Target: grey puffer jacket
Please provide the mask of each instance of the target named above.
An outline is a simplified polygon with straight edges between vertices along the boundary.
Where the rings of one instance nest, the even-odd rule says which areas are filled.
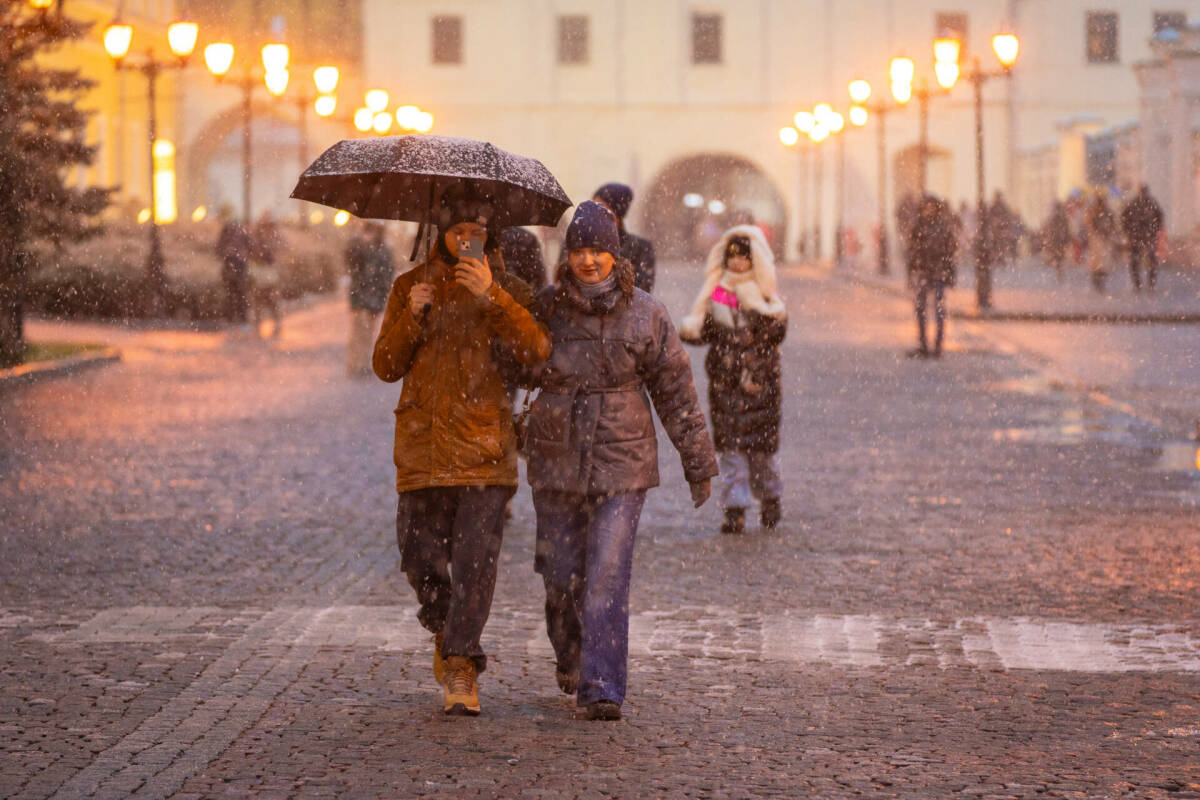
[[[554,346],[550,359],[540,366],[533,381],[541,390],[532,407],[528,430],[528,476],[532,489],[591,494],[647,489],[659,485],[656,437],[651,404],[680,455],[687,481],[694,484],[718,475],[716,457],[693,382],[690,364],[666,308],[649,294],[633,287],[633,267],[627,260],[618,261],[618,286],[593,300],[583,297],[568,270],[560,268],[557,283],[540,292],[532,309],[535,317],[549,328]]]

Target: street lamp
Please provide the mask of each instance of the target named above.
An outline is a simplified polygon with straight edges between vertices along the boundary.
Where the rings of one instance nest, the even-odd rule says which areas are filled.
[[[159,140],[157,126],[157,81],[161,72],[168,69],[183,69],[194,50],[198,34],[198,27],[195,22],[177,21],[168,26],[167,39],[173,59],[158,59],[150,46],[139,63],[133,64],[126,60],[132,44],[133,31],[131,25],[115,20],[105,30],[102,37],[105,49],[112,59],[116,69],[137,69],[147,80],[149,192],[151,215],[149,229],[149,249],[146,265],[146,274],[150,302],[154,311],[160,310],[165,297],[166,283],[161,238],[160,225],[172,221],[173,215],[161,213],[168,205],[160,202],[157,195],[156,162],[166,158],[164,148],[171,147],[169,158],[174,159],[174,147]]]
[[[882,276],[890,272],[889,248],[887,223],[888,219],[886,118],[889,113],[903,107],[912,97],[911,83],[913,72],[911,59],[897,58],[891,62],[889,72],[895,105],[881,99],[874,103],[867,103],[874,93],[870,83],[861,79],[853,80],[848,87],[848,93],[854,105],[849,112],[851,123],[859,127],[865,125],[872,114],[878,117],[877,156],[877,190],[879,215],[877,237],[878,271]]]
[[[976,233],[974,239],[974,250],[976,285],[976,300],[978,309],[985,310],[991,307],[991,275],[990,264],[985,263],[983,250],[986,245],[983,233],[988,216],[984,206],[986,194],[984,162],[983,97],[983,87],[986,82],[997,77],[1012,79],[1012,71],[1019,53],[1019,38],[1010,32],[1002,32],[992,36],[992,49],[999,65],[999,70],[987,71],[983,69],[978,57],[972,58],[972,68],[963,78],[973,85],[974,103],[976,189]]]

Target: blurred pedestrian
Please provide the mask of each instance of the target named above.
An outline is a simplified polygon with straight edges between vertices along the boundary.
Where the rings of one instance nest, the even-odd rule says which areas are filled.
[[[616,219],[604,206],[588,200],[579,206],[566,233],[564,262],[556,270],[555,283],[539,293],[534,311],[549,327],[554,342],[552,355],[534,377],[540,392],[532,406],[528,427],[528,475],[537,516],[536,571],[544,577],[547,629],[556,657],[558,687],[572,695],[588,719],[620,719],[627,678],[629,593],[634,543],[646,492],[659,483],[653,407],[680,456],[695,507],[705,503],[718,466],[693,383],[690,364],[664,306],[647,293],[635,287],[634,266],[622,256]]]
[[[442,686],[446,714],[479,714],[478,676],[487,666],[480,638],[492,601],[506,505],[517,485],[517,452],[510,401],[495,357],[495,345],[502,344],[523,364],[534,364],[550,355],[550,337],[525,306],[533,300],[522,281],[510,281],[503,271],[490,206],[460,201],[438,211],[438,243],[426,261],[394,281],[373,355],[373,371],[385,382],[404,381],[396,413],[394,457],[398,498],[396,528],[402,568],[419,600],[418,621],[434,635],[434,674]]]
[[[773,529],[781,519],[782,476],[776,458],[781,420],[781,345],[787,332],[787,311],[777,291],[774,259],[764,238],[754,226],[737,226],[725,232],[707,258],[704,283],[688,316],[680,323],[681,338],[690,344],[706,344],[709,348],[705,359],[712,429],[722,477],[721,499],[724,510],[723,533],[739,534],[745,531],[745,512],[755,499],[760,503],[760,525]]]
[[[547,280],[541,244],[536,234],[524,228],[518,227],[506,227],[501,232],[499,237],[501,250],[504,260],[507,273],[523,280],[535,294],[546,286]]]
[[[281,336],[282,316],[280,306],[280,279],[278,258],[283,245],[283,239],[276,221],[270,211],[263,211],[252,230],[251,264],[249,268],[251,298],[255,329],[260,332],[263,319],[269,316],[272,322],[272,339]]]
[[[385,226],[377,221],[367,221],[348,243],[345,254],[349,278],[350,331],[347,352],[346,373],[352,377],[365,377],[371,375],[372,346],[379,329],[380,316],[386,305],[395,270],[394,254],[386,242]]]
[[[1104,292],[1107,275],[1110,270],[1114,247],[1116,246],[1117,227],[1115,217],[1105,199],[1103,192],[1098,189],[1093,200],[1088,206],[1084,216],[1084,226],[1086,233],[1088,264],[1094,289],[1098,292]]]
[[[1056,273],[1058,282],[1062,284],[1064,276],[1064,264],[1071,241],[1070,221],[1064,204],[1060,201],[1056,201],[1053,205],[1042,232],[1042,248],[1045,260],[1049,266],[1053,267]]]
[[[633,191],[628,185],[611,182],[605,184],[595,191],[593,200],[602,203],[616,216],[621,245],[620,257],[628,259],[634,266],[636,287],[648,293],[653,293],[656,275],[656,257],[653,243],[648,239],[629,232],[625,225],[625,219],[633,199]]]
[[[1135,291],[1140,291],[1142,286],[1141,267],[1145,264],[1147,285],[1150,290],[1155,290],[1158,263],[1157,246],[1160,233],[1163,228],[1164,215],[1161,207],[1151,195],[1147,185],[1142,184],[1137,195],[1126,205],[1121,214],[1121,221],[1129,249],[1129,264]]]
[[[948,203],[928,194],[922,200],[910,234],[911,254],[908,264],[910,285],[915,291],[914,301],[918,332],[918,348],[910,352],[910,356],[941,358],[946,314],[945,289],[954,284],[958,241],[957,224]],[[936,328],[933,350],[929,349],[926,328],[927,303],[930,295],[933,296]]]
[[[234,217],[231,206],[222,205],[217,216],[221,226],[215,249],[221,264],[221,278],[225,293],[226,320],[244,325],[248,322],[249,306],[249,260],[253,244],[251,236],[241,221]]]

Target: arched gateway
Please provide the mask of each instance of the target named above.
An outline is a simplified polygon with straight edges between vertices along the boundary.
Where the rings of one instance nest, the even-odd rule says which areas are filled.
[[[642,227],[653,240],[661,257],[693,260],[702,259],[713,243],[726,228],[742,222],[752,222],[762,226],[776,252],[780,252],[786,240],[787,214],[785,202],[775,184],[761,168],[743,156],[721,153],[704,153],[678,158],[668,163],[647,185],[642,211]]]

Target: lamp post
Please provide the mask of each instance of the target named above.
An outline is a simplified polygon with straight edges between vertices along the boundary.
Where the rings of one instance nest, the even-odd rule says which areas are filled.
[[[806,172],[804,161],[804,149],[797,146],[802,136],[796,127],[786,126],[779,130],[778,135],[781,144],[789,148],[797,148],[797,181],[796,185],[797,197],[797,245],[799,258],[803,259],[805,255],[805,241],[804,224],[806,213],[804,200],[806,192],[805,182]]]
[[[877,235],[878,273],[882,276],[890,273],[890,255],[887,223],[888,219],[887,184],[888,170],[886,136],[886,117],[890,112],[904,107],[911,98],[911,70],[906,72],[903,64],[897,66],[896,61],[912,63],[910,59],[894,59],[891,70],[894,105],[882,100],[874,103],[868,103],[873,91],[869,82],[860,79],[852,81],[849,86],[849,94],[854,105],[850,110],[851,122],[858,127],[864,126],[872,115],[878,117],[877,159],[878,230]]]
[[[834,212],[835,217],[834,258],[834,267],[839,266],[842,259],[842,239],[844,228],[844,213],[845,209],[844,192],[845,166],[845,138],[841,135],[845,127],[845,118],[827,103],[821,103],[814,108],[814,115],[819,123],[828,131],[830,136],[835,136],[838,144],[837,157],[837,170],[835,179]]]
[[[279,97],[285,92],[289,81],[289,73],[287,69],[290,53],[288,46],[282,43],[268,43],[262,47],[261,55],[264,72],[261,83],[254,78],[251,65],[247,64],[243,76],[235,81],[241,90],[242,126],[242,166],[243,174],[242,189],[243,223],[248,226],[252,221],[252,194],[253,172],[252,150],[253,90],[263,84],[272,96]],[[208,45],[204,51],[206,65],[218,82],[226,82],[226,76],[234,62],[235,48],[231,43],[219,42]]]
[[[148,47],[144,56],[136,64],[127,60],[133,37],[133,27],[118,20],[108,26],[103,33],[104,48],[113,60],[116,70],[133,69],[141,72],[147,81],[148,131],[148,157],[150,190],[149,249],[146,265],[146,276],[152,310],[160,310],[164,299],[166,286],[160,224],[171,220],[161,219],[156,183],[155,150],[158,139],[156,103],[158,78],[163,71],[184,68],[195,47],[198,34],[198,24],[187,21],[177,21],[168,26],[167,38],[169,47],[174,57],[170,59],[157,59],[152,46]]]
[[[984,205],[986,194],[984,162],[983,93],[984,83],[999,76],[1010,80],[1019,50],[1019,39],[1014,33],[995,34],[992,38],[992,48],[1001,68],[993,71],[984,71],[978,57],[972,58],[972,69],[963,77],[973,85],[974,98],[975,167],[976,175],[976,230],[973,250],[976,281],[976,300],[979,311],[991,308],[991,283],[990,264],[986,263],[984,227],[988,223]]]

